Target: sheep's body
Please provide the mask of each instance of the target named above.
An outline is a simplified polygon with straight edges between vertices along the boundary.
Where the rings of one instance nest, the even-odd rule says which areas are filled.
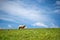
[[[23,29],[27,26],[24,25],[19,25],[19,29]]]

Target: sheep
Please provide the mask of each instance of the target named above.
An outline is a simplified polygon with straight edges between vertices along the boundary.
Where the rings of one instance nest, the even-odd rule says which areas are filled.
[[[27,26],[24,25],[19,25],[19,29],[23,29]]]

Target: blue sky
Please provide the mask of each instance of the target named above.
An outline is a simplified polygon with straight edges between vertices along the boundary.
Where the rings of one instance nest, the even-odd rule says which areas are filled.
[[[8,29],[13,28],[14,29],[18,28],[19,25],[26,25],[27,28],[60,28],[60,1],[58,0],[0,0],[0,29]]]

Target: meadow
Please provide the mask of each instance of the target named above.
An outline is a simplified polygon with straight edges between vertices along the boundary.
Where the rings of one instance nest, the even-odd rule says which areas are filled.
[[[37,28],[33,29],[19,29],[21,30],[17,29],[0,29],[0,40],[60,40],[60,28]]]

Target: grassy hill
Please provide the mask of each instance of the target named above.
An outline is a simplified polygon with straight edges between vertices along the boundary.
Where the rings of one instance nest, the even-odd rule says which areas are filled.
[[[3,29],[5,30],[0,29],[0,40],[60,40],[60,28],[38,28],[34,29],[20,29],[22,30],[16,29]]]

